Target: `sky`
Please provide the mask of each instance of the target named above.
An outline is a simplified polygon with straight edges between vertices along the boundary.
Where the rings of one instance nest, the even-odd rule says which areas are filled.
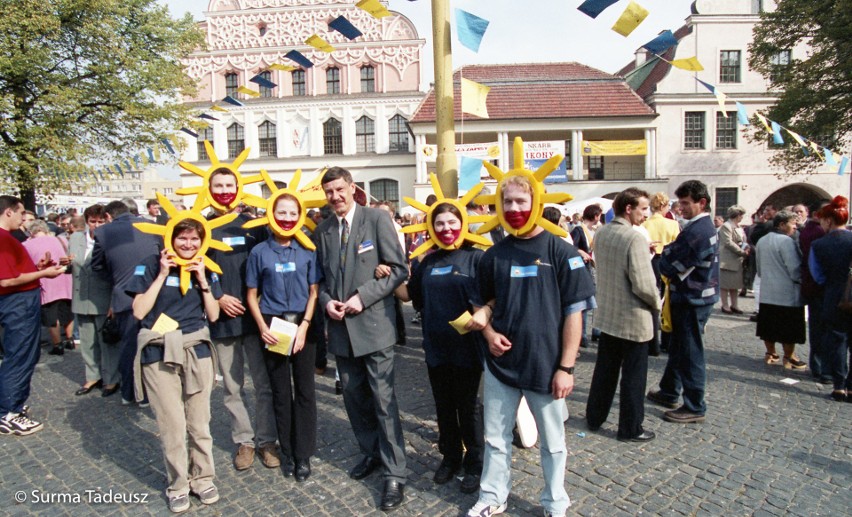
[[[616,33],[610,29],[631,0],[620,0],[593,19],[576,10],[583,0],[450,0],[451,20],[454,19],[453,8],[463,9],[490,22],[477,54],[464,47],[453,37],[453,70],[465,65],[576,61],[613,74],[634,58],[634,51],[666,29],[677,30],[690,14],[691,0],[638,0],[639,4],[651,13],[627,38]],[[423,51],[423,80],[420,88],[427,92],[434,77],[432,53],[431,0],[389,0],[388,8],[409,18],[414,24],[420,37],[427,41]],[[158,0],[168,7],[173,17],[179,17],[188,12],[197,20],[202,21],[210,0]],[[175,176],[163,169],[162,174],[171,177]]]

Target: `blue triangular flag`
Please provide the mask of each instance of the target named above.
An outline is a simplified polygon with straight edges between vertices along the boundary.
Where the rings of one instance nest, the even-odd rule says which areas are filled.
[[[124,172],[120,165],[120,164],[117,163],[113,165],[119,173],[119,174],[123,176],[124,174]]]
[[[198,134],[196,132],[189,129],[185,127],[184,127],[180,130],[191,136],[194,138],[198,138]]]
[[[735,102],[737,110],[738,123],[743,126],[747,126],[750,125],[747,112],[745,106],[739,102]]]
[[[846,168],[849,163],[849,158],[845,156],[844,156],[841,161],[837,174],[841,176],[843,176]]]
[[[671,30],[666,30],[658,36],[644,45],[642,46],[653,54],[661,54],[671,47],[677,44],[677,40]]]
[[[278,85],[266,79],[259,74],[250,79],[250,82],[253,82],[259,85],[259,86],[271,89],[276,87]]]
[[[310,68],[315,65],[305,56],[297,50],[291,50],[284,56],[287,58],[299,64],[305,68]]]
[[[176,155],[176,153],[174,149],[168,139],[163,138],[161,141],[163,144],[172,155]]]
[[[482,18],[460,9],[455,9],[458,39],[461,44],[478,53],[481,41],[490,22]]]
[[[828,166],[836,166],[838,165],[835,159],[831,150],[827,148],[824,148],[825,161]]]
[[[123,162],[127,170],[130,171],[132,170],[132,168],[128,160],[124,160],[124,162]]]
[[[715,95],[716,91],[715,86],[711,84],[705,82],[701,80],[696,78],[696,80],[700,83],[706,88],[713,94]]]
[[[343,16],[340,16],[328,23],[329,27],[337,31],[350,40],[353,40],[362,35],[362,32],[355,27],[348,19]]]
[[[592,18],[595,18],[602,12],[610,6],[618,2],[618,0],[587,0],[577,8],[577,9]]]
[[[152,148],[147,148],[148,158],[149,156],[149,162],[153,163],[157,163],[156,162],[153,150]]]
[[[198,118],[214,121],[218,121],[221,120],[217,118],[207,114],[206,114],[203,113],[198,115]]]
[[[776,122],[770,121],[773,134],[773,142],[777,145],[783,145],[784,141],[782,136],[780,132],[780,125]]]
[[[140,169],[140,161],[138,155],[134,155],[132,158],[136,167],[136,169]]]
[[[462,155],[460,158],[458,189],[461,190],[468,191],[480,182],[480,175],[482,167],[482,160],[468,157]]]
[[[243,106],[243,103],[236,99],[230,96],[225,96],[222,100],[230,104],[237,106]]]

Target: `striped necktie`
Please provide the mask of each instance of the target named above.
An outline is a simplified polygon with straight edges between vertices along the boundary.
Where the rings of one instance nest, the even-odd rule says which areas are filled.
[[[346,256],[347,246],[349,235],[349,227],[348,222],[344,217],[342,220],[342,228],[340,238],[339,260],[340,264],[340,268],[341,272],[345,271],[345,262]]]

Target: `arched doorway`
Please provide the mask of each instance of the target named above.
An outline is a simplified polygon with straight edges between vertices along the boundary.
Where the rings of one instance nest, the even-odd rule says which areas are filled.
[[[779,209],[789,206],[801,203],[807,205],[815,202],[832,199],[831,195],[821,188],[808,183],[796,183],[777,190],[764,199],[760,205],[760,209],[769,204]]]

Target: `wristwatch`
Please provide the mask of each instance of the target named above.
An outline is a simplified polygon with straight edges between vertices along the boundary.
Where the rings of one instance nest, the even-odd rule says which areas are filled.
[[[575,367],[573,366],[569,367],[561,366],[562,365],[558,366],[558,370],[562,371],[570,375],[573,375]]]

